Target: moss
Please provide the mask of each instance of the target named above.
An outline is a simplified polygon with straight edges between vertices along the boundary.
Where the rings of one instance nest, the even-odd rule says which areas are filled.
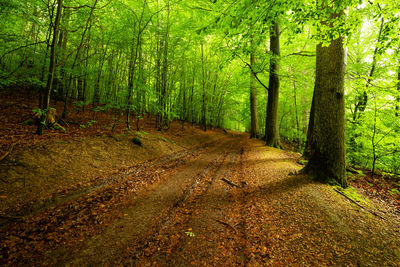
[[[35,121],[32,119],[28,119],[24,121],[21,123],[21,125],[26,126],[30,126],[35,124]]]
[[[300,159],[296,162],[299,164],[304,166],[307,165],[308,161],[309,160]]]
[[[162,141],[167,142],[167,139],[161,136],[157,136],[158,139]]]
[[[361,204],[367,205],[367,206],[371,205],[370,200],[366,197],[365,196],[358,193],[354,187],[350,186],[345,189],[339,186],[335,186],[336,190],[340,191],[341,192],[351,199]]]

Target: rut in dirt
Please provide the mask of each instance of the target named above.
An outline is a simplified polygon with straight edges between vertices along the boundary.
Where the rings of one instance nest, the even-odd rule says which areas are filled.
[[[317,183],[302,175],[292,175],[302,168],[297,162],[297,154],[266,147],[259,140],[249,140],[247,135],[237,134],[202,146],[180,152],[127,169],[122,173],[99,182],[97,188],[48,209],[29,216],[21,222],[12,223],[1,237],[2,247],[2,263],[8,265],[47,265],[88,266],[114,265],[155,266],[253,266],[300,265],[395,266],[400,263],[400,224],[389,216],[374,217],[338,194],[329,186]]]
[[[68,251],[72,248],[80,247],[83,242],[92,236],[95,236],[111,226],[114,221],[127,215],[123,210],[141,201],[139,196],[143,190],[144,194],[149,190],[153,190],[158,184],[162,184],[181,168],[187,165],[196,165],[196,159],[202,155],[208,155],[217,149],[220,154],[227,142],[233,142],[228,139],[228,141],[214,141],[199,147],[172,154],[155,161],[151,161],[128,169],[118,175],[103,180],[89,190],[87,194],[80,192],[72,194],[68,200],[57,206],[53,206],[43,212],[26,217],[22,221],[12,224],[2,236],[2,254],[9,256],[4,259],[8,262],[30,263],[40,259],[44,252],[55,248],[62,251]],[[205,175],[215,163],[212,160],[201,175]],[[181,189],[185,182],[174,184],[174,188]],[[201,162],[200,158],[200,165],[207,164],[208,158]],[[196,170],[192,170],[183,177],[193,176],[191,172]],[[166,194],[171,195],[172,190],[167,188]],[[48,261],[53,262],[54,258]],[[188,193],[183,193],[181,197]]]
[[[35,205],[27,204],[18,209],[12,208],[4,212],[10,216],[2,218],[0,222],[0,228],[3,228],[10,223],[31,215],[39,213],[49,209],[57,207],[66,202],[72,201],[86,195],[96,192],[104,191],[106,187],[114,184],[127,182],[132,185],[132,179],[139,183],[143,177],[148,177],[153,173],[153,169],[157,168],[165,170],[179,165],[185,163],[188,159],[196,157],[203,153],[208,148],[219,142],[220,141],[216,140],[191,148],[185,149],[181,151],[164,156],[154,160],[150,160],[136,164],[127,168],[116,171],[116,173],[105,177],[101,176],[92,179],[90,185],[79,187],[63,194],[56,194],[47,200]]]

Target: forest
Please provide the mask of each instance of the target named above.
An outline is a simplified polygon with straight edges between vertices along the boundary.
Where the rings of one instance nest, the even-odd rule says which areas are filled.
[[[325,8],[317,7],[313,1],[270,1],[266,4],[259,1],[100,1],[1,1],[0,83],[2,87],[21,86],[40,92],[37,112],[41,114],[51,107],[52,101],[65,103],[61,118],[68,117],[69,102],[79,109],[118,110],[124,113],[126,126],[130,128],[130,121],[140,120],[146,114],[157,115],[157,129],[166,129],[171,121],[180,120],[201,124],[205,130],[210,126],[250,132],[253,137],[264,138],[270,145],[279,146],[279,139],[292,142],[300,152],[306,147],[311,107],[318,69],[316,65],[317,43],[324,47],[336,38],[343,38],[345,67],[344,76],[346,160],[353,166],[396,174],[400,173],[399,110],[400,74],[399,7],[394,1],[336,1]],[[331,58],[320,64],[329,64],[339,55],[332,52]]]
[[[154,118],[153,130],[161,134],[182,127],[182,131],[198,126],[203,133],[193,132],[193,138],[198,137],[207,149],[204,133],[222,130],[224,135],[248,133],[245,138],[259,140],[265,146],[281,149],[286,148],[301,154],[305,160],[297,160],[305,166],[292,172],[297,175],[309,174],[319,181],[336,185],[343,191],[359,173],[367,173],[372,180],[376,176],[391,180],[390,194],[396,197],[400,194],[400,36],[400,6],[397,1],[381,0],[274,0],[269,1],[245,0],[0,0],[0,90],[7,94],[18,91],[30,97],[29,117],[24,117],[23,125],[30,125],[29,131],[41,138],[50,132],[67,133],[74,118],[86,118],[85,123],[78,125],[81,131],[90,131],[91,126],[100,125],[100,114],[108,114],[112,121],[107,130],[113,133],[119,127],[124,134],[136,133],[135,142],[141,146],[146,139],[146,122]],[[241,139],[237,157],[252,157],[251,151],[259,148]],[[222,178],[231,187],[244,188],[245,181]],[[221,224],[238,233],[238,226],[223,221]],[[157,136],[157,142],[166,141],[169,137]],[[185,238],[194,236],[191,230],[187,230]],[[255,255],[265,253],[263,245]],[[166,241],[157,240],[159,248]],[[11,153],[12,146],[0,162]],[[181,264],[168,258],[168,263]],[[218,165],[219,158],[211,163]],[[151,245],[140,250],[152,249]]]

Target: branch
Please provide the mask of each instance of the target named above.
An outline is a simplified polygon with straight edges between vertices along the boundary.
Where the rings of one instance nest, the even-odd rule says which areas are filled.
[[[90,8],[92,7],[88,5],[76,6],[67,6],[63,5],[63,8],[66,9],[79,9],[86,8]]]
[[[388,89],[397,88],[397,84],[396,86],[385,87],[379,86],[373,83],[368,79],[370,78],[363,77],[362,74],[360,74],[354,71],[349,71],[350,74],[354,74],[351,76],[354,78],[362,79],[366,81],[369,85],[374,87],[384,89]],[[354,77],[357,76],[359,77]]]
[[[242,187],[229,180],[225,178],[220,179],[225,182],[231,186],[233,187],[237,187],[242,189]]]
[[[290,54],[289,54],[282,57],[295,56],[299,56],[310,57],[314,57],[317,55],[313,52],[309,51],[302,51],[298,52]]]
[[[0,57],[0,63],[4,57],[9,54],[21,49],[26,48],[30,46],[31,46],[43,43],[48,43],[45,41],[41,41],[39,42],[34,43],[30,44],[29,44],[22,46],[19,47],[11,50],[7,52]]]
[[[86,46],[87,43],[84,43],[82,44],[73,50],[65,57],[61,60],[59,64],[57,64],[57,67],[59,67],[63,65],[64,65],[64,64],[73,53],[78,50],[85,46]]]
[[[87,8],[91,8],[93,7],[88,5],[74,6],[67,6],[63,5],[63,8],[66,9],[78,9]],[[108,3],[103,6],[96,8],[94,9],[102,9],[108,6],[112,1],[113,0],[110,0]]]
[[[204,11],[213,12],[213,10],[204,8],[203,7],[195,6],[189,6],[190,9],[196,9]]]
[[[252,67],[251,64],[250,64],[242,59],[240,56],[241,55],[236,54],[246,66],[248,66],[254,76],[259,83],[269,92],[269,88],[258,78],[257,74]]]

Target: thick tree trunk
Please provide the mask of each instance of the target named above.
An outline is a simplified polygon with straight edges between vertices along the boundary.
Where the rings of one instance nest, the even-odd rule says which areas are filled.
[[[305,172],[311,174],[318,180],[322,182],[333,183],[339,184],[343,187],[347,187],[347,183],[345,173],[345,107],[344,94],[345,52],[343,46],[343,38],[341,37],[332,41],[328,47],[323,47],[321,43],[317,46],[316,75],[315,87],[313,101],[313,109],[311,115],[309,140],[310,154],[309,162],[305,168]]]
[[[63,0],[57,0],[57,11],[56,18],[54,24],[53,41],[52,39],[50,59],[49,71],[47,79],[46,89],[45,100],[43,104],[43,113],[41,116],[40,122],[37,129],[36,133],[42,136],[48,112],[50,103],[50,97],[53,86],[54,79],[56,67],[56,49],[58,36],[59,32],[59,28],[63,6]]]
[[[278,23],[275,22],[273,26],[270,30],[270,48],[272,53],[271,57],[270,66],[269,90],[268,95],[267,111],[266,120],[265,141],[268,146],[276,147],[280,147],[280,140],[278,120],[279,93],[279,88],[280,84],[279,75],[280,65],[279,67],[280,48],[280,44],[279,35],[280,35]]]
[[[251,133],[251,138],[258,138],[259,132],[258,112],[257,107],[257,96],[256,79],[251,71],[250,72],[250,103],[251,123],[251,128],[250,135]],[[255,57],[253,51],[250,55],[250,63],[252,67],[254,67],[255,61]]]

